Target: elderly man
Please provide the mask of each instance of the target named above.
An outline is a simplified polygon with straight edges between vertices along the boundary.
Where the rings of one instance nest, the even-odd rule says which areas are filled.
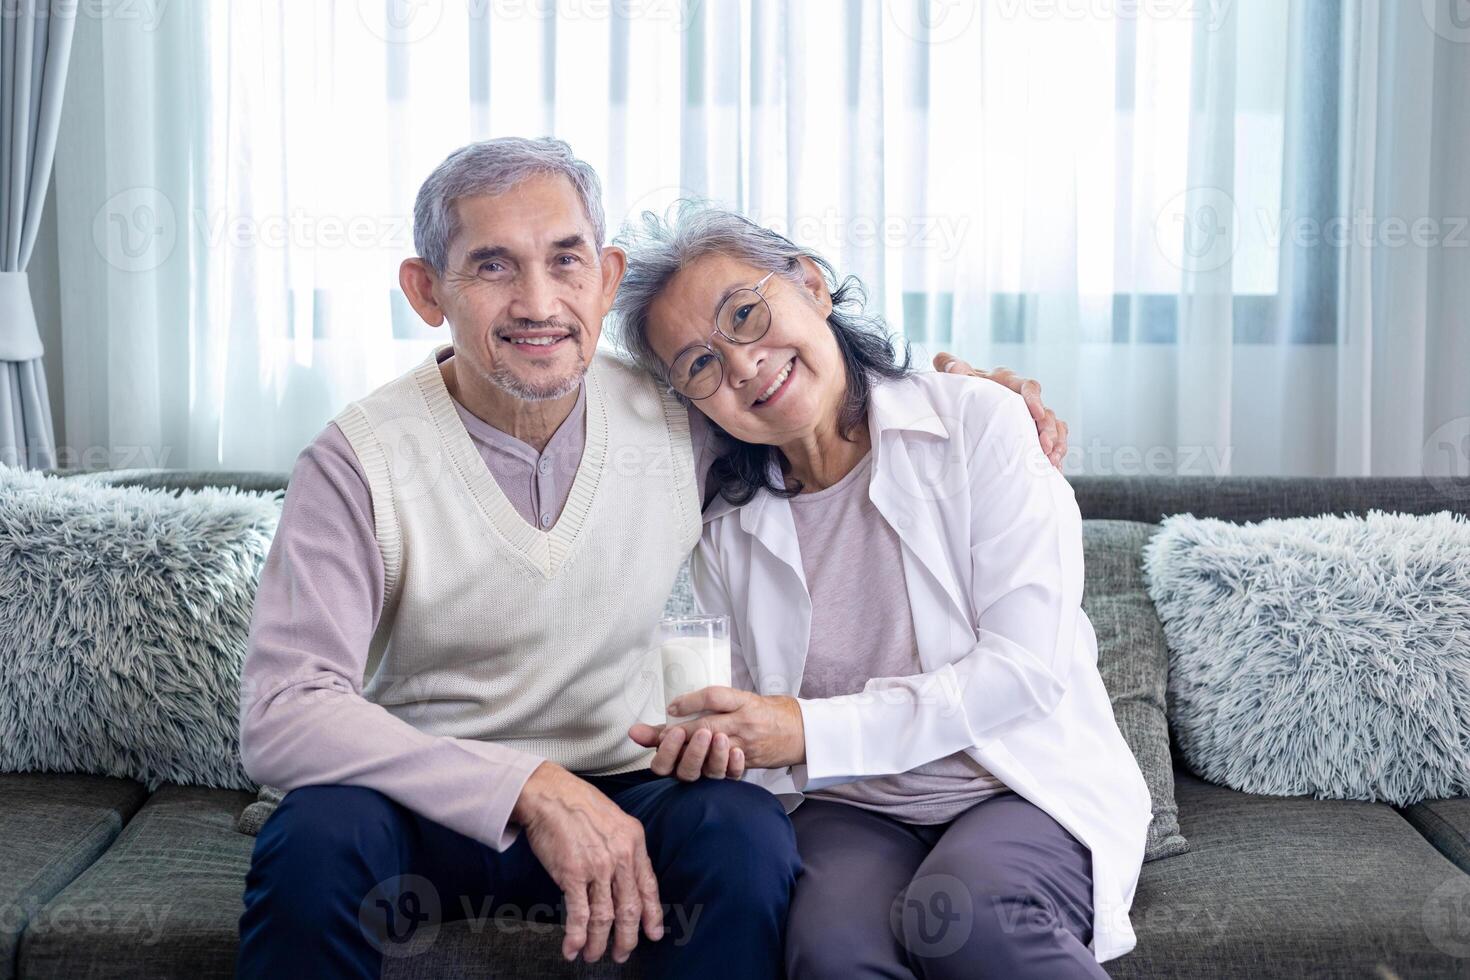
[[[776,798],[752,782],[660,778],[648,768],[654,753],[627,737],[640,709],[626,693],[682,561],[698,540],[709,430],[643,373],[595,348],[626,264],[622,250],[607,246],[597,175],[560,141],[505,139],[469,145],[450,155],[423,184],[415,204],[415,257],[401,264],[400,286],[428,325],[449,324],[451,340],[413,370],[345,408],[299,456],[256,600],[241,694],[241,752],[251,778],[289,791],[259,834],[247,880],[238,966],[240,976],[378,976],[384,955],[400,954],[443,920],[509,913],[564,922],[563,956],[625,961],[637,950],[646,976],[778,977],[789,892],[800,867],[791,828]],[[1066,432],[1024,382],[1045,448],[1058,457]]]

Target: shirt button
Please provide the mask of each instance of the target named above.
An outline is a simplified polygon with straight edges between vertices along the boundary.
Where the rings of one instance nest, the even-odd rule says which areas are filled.
[[[549,513],[544,513],[541,517],[541,525],[545,528],[549,528],[552,523],[552,515]]]
[[[551,463],[549,459],[542,459],[538,465],[539,472],[543,475],[548,474],[551,468]]]

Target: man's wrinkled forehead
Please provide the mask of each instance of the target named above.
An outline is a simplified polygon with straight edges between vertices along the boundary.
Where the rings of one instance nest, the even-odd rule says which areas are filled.
[[[595,231],[577,192],[569,180],[560,175],[545,175],[528,178],[500,195],[473,195],[454,200],[455,232],[450,247],[451,263],[456,256],[479,257],[489,248],[506,257],[537,256],[554,249],[576,247],[596,253]]]

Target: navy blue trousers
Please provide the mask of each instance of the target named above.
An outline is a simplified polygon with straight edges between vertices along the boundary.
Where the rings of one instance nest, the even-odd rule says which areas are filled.
[[[560,923],[565,911],[562,894],[532,852],[523,835],[504,853],[423,817],[374,790],[348,785],[313,785],[290,790],[258,836],[246,882],[237,967],[239,977],[379,977],[384,956],[420,955],[433,945],[440,923],[471,918],[493,936],[500,916]],[[684,783],[646,771],[587,779],[643,825],[664,911],[664,937],[654,944],[641,931],[633,957],[647,977],[774,978],[782,974],[782,951],[792,886],[801,869],[792,826],[776,798],[759,786],[730,780]]]

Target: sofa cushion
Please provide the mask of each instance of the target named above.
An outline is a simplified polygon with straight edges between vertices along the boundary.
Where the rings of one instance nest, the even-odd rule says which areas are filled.
[[[33,918],[22,939],[19,962],[24,977],[233,977],[239,915],[243,912],[244,881],[255,839],[235,832],[234,819],[250,797],[246,792],[166,785],[150,796],[113,844],[94,864],[46,903]]]
[[[1106,965],[1113,978],[1182,977],[1470,977],[1470,920],[1459,911],[1470,898],[1470,878],[1439,853],[1390,806],[1375,803],[1250,795],[1215,786],[1180,770],[1175,773],[1181,828],[1191,844],[1187,854],[1143,867],[1131,915],[1139,943],[1132,952]]]
[[[99,857],[148,796],[141,784],[125,779],[85,775],[37,773],[0,773],[0,923],[0,980],[8,980],[16,975],[16,954],[23,930],[40,908]]]
[[[1374,508],[1412,514],[1427,514],[1447,510],[1470,515],[1470,476],[1447,477],[1178,476],[1069,475],[1083,518],[1159,522],[1169,515],[1184,513],[1239,522],[1334,513],[1364,513]]]
[[[1083,608],[1094,628],[1098,645],[1098,668],[1111,701],[1116,722],[1139,765],[1152,799],[1153,817],[1146,840],[1145,861],[1185,852],[1189,846],[1179,830],[1166,708],[1168,653],[1162,628],[1145,587],[1140,556],[1156,525],[1132,522],[1091,520],[1083,522],[1085,558]]]
[[[238,688],[256,582],[279,517],[279,500],[234,490],[207,489],[175,497],[164,491],[107,486],[90,477],[60,479],[0,466],[0,770],[82,772],[136,779],[152,790],[164,782],[254,790],[238,758]]]
[[[245,880],[256,838],[237,833],[233,823],[250,796],[245,792],[165,785],[150,797],[108,851],[36,912],[22,939],[18,963],[25,978],[233,977]],[[567,964],[559,957],[560,926],[490,918],[444,923],[430,939],[407,950],[413,955],[385,959],[385,978],[492,977],[632,977],[635,972],[604,961],[598,964]]]
[[[1166,519],[1144,552],[1149,589],[1168,638],[1170,722],[1189,769],[1216,783],[1246,792],[1379,801],[1400,805],[1470,793],[1470,519],[1447,512],[1420,516],[1373,511],[1364,517],[1327,515],[1238,525],[1180,514]]]
[[[1452,799],[1428,800],[1416,804],[1403,811],[1404,817],[1431,843],[1443,854],[1466,872],[1470,872],[1470,798],[1461,797]]]
[[[1358,977],[1378,975],[1403,978],[1470,975],[1470,936],[1452,915],[1439,914],[1470,895],[1470,877],[1455,869],[1388,806],[1367,803],[1253,796],[1215,787],[1181,771],[1175,772],[1182,830],[1190,838],[1190,853],[1144,866],[1131,915],[1140,943],[1133,952],[1106,964],[1112,977]],[[41,909],[21,948],[21,969],[26,977],[228,976],[233,967],[244,878],[254,840],[233,831],[232,821],[246,793],[166,787],[153,796],[99,862]],[[445,977],[614,977],[635,975],[610,964],[566,964],[558,957],[559,927],[507,920],[445,922],[430,941],[386,962],[383,976],[397,980]]]

